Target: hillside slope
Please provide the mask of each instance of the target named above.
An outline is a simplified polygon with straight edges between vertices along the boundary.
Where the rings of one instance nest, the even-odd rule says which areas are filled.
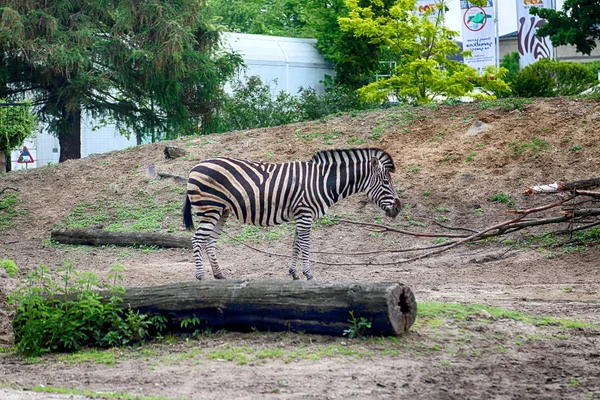
[[[59,246],[49,243],[49,231],[56,226],[94,226],[101,223],[106,229],[136,229],[186,234],[181,223],[180,208],[186,184],[172,179],[149,179],[147,169],[153,164],[157,171],[184,176],[202,158],[219,155],[274,162],[307,159],[319,149],[377,146],[391,153],[396,163],[395,184],[405,205],[401,215],[392,222],[362,195],[352,196],[333,207],[330,213],[367,222],[381,221],[414,231],[441,232],[436,220],[455,227],[481,228],[507,219],[506,204],[488,201],[496,194],[507,194],[519,209],[550,202],[550,197],[521,198],[522,190],[529,185],[598,176],[600,172],[600,103],[563,98],[522,103],[513,101],[389,109],[371,112],[345,114],[322,121],[177,140],[172,143],[156,143],[32,170],[12,173],[0,177],[0,188],[7,186],[19,188],[17,208],[26,212],[1,231],[0,256],[15,260],[22,275],[42,263],[54,269],[70,258],[78,269],[94,272],[105,278],[112,264],[121,263],[126,269],[126,286],[150,285],[193,279],[193,258],[189,250],[161,250]],[[462,248],[412,264],[394,264],[406,255],[385,253],[375,256],[360,257],[344,255],[361,249],[386,250],[431,245],[435,241],[390,233],[376,233],[351,225],[318,224],[313,233],[313,258],[328,262],[312,266],[318,280],[399,280],[411,285],[417,292],[433,298],[506,302],[511,296],[499,295],[515,285],[550,285],[532,294],[532,299],[562,297],[590,299],[589,284],[598,283],[598,248],[574,253],[561,250],[533,251],[512,251],[499,240],[472,248]],[[220,244],[221,263],[228,277],[272,277],[287,279],[287,259],[256,252],[225,236]],[[291,227],[279,227],[269,230],[245,228],[236,223],[228,223],[225,231],[272,253],[289,254],[292,234]],[[162,154],[165,144],[186,148],[188,156],[167,161]],[[486,132],[470,137],[467,132],[476,120],[490,125]],[[11,279],[3,279],[1,296],[17,282]],[[485,287],[483,296],[474,295],[472,286]],[[581,310],[563,310],[563,314],[585,314],[585,308]],[[373,263],[369,266],[352,265],[340,266],[335,263]],[[573,288],[567,295],[559,287],[569,284]]]

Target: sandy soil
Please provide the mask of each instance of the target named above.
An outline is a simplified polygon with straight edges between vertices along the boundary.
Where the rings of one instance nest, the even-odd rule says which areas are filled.
[[[385,110],[344,115],[323,121],[179,140],[169,143],[186,149],[188,156],[169,161],[162,156],[165,142],[0,176],[0,187],[17,187],[25,215],[0,233],[0,256],[14,260],[20,269],[18,278],[0,277],[0,343],[9,346],[12,340],[5,298],[24,274],[42,263],[55,270],[67,259],[73,260],[77,269],[106,277],[111,265],[118,263],[126,268],[124,287],[145,286],[193,280],[192,251],[181,249],[88,248],[50,244],[49,233],[54,226],[67,223],[75,208],[87,203],[85,212],[91,215],[115,202],[145,205],[149,198],[168,209],[155,230],[184,234],[179,209],[185,184],[173,179],[152,179],[147,172],[151,165],[159,172],[185,176],[199,159],[219,154],[275,162],[309,158],[317,150],[358,146],[382,147],[394,157],[398,169],[394,179],[405,207],[396,221],[388,219],[362,195],[351,196],[333,207],[329,213],[364,222],[380,222],[416,232],[449,232],[435,223],[478,230],[509,219],[507,205],[489,201],[494,194],[507,193],[515,203],[511,208],[530,208],[558,200],[559,195],[522,197],[523,190],[530,185],[597,177],[600,167],[600,104],[581,100],[557,99],[535,101],[519,110],[478,104]],[[189,342],[147,345],[151,354],[141,357],[135,349],[117,350],[113,366],[96,362],[70,363],[51,355],[31,364],[9,352],[0,356],[0,398],[59,398],[63,396],[21,391],[41,385],[84,390],[179,398],[395,398],[406,396],[418,398],[595,398],[600,395],[600,340],[596,328],[563,330],[556,326],[541,327],[510,319],[490,320],[484,316],[455,325],[434,326],[420,323],[398,342],[350,341],[345,338],[273,334],[208,336]],[[459,248],[411,263],[401,262],[414,253],[387,252],[417,246],[431,246],[435,240],[390,232],[378,233],[362,225],[316,225],[312,235],[312,258],[324,262],[311,267],[319,281],[401,281],[412,288],[418,300],[485,304],[533,314],[600,324],[600,251],[598,245],[584,248],[574,246],[550,247],[548,243],[524,241],[545,229],[565,229],[567,225],[520,232],[498,239]],[[228,277],[288,279],[286,258],[259,253],[225,236],[220,244],[220,264]],[[211,351],[222,346],[283,349],[291,354],[295,348],[313,349],[346,346],[359,354],[286,359],[253,359],[246,363],[209,358]],[[229,223],[225,230],[259,249],[278,254],[289,254],[293,231],[284,227],[258,231],[254,241],[239,223]],[[466,133],[476,120],[489,124],[487,131],[473,135]],[[360,257],[349,253],[370,250],[381,253]],[[556,208],[542,215],[558,215]],[[193,358],[184,357],[195,348]]]

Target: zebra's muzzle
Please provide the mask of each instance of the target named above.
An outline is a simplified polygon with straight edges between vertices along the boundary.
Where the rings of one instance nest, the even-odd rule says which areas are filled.
[[[393,205],[385,210],[385,212],[388,217],[395,218],[399,213],[401,208],[401,204],[399,199],[397,198],[395,199],[394,200]]]

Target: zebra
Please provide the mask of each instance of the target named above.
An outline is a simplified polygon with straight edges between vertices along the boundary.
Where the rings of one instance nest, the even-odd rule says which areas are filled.
[[[313,278],[309,264],[310,232],[313,221],[325,215],[331,205],[354,193],[363,192],[390,217],[395,218],[399,213],[401,204],[393,185],[390,174],[396,171],[392,157],[385,151],[375,148],[318,151],[309,161],[297,161],[279,164],[249,161],[225,157],[217,157],[202,161],[190,171],[183,210],[183,223],[188,230],[194,231],[192,213],[199,217],[199,223],[192,240],[196,278],[201,281],[204,276],[202,249],[206,251],[215,279],[225,279],[217,261],[216,242],[228,218],[232,215],[243,223],[258,226],[272,226],[295,220],[296,224],[293,244],[292,259],[289,273],[295,281],[299,279],[296,266],[300,254],[303,273],[308,281]]]

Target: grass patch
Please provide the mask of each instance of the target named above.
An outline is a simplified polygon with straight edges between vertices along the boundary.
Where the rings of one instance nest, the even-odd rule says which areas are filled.
[[[9,192],[5,192],[0,195],[0,229],[4,229],[15,226],[17,225],[16,218],[22,217],[26,215],[26,211],[22,204],[23,203],[19,197],[17,193]]]
[[[452,303],[432,302],[423,302],[418,304],[418,317],[426,320],[446,318],[457,321],[465,321],[470,317],[477,315],[484,311],[488,312],[494,319],[511,319],[526,322],[536,326],[554,325],[564,329],[572,329],[589,328],[598,329],[600,326],[590,323],[578,321],[555,318],[550,316],[537,316],[527,315],[520,312],[494,307],[490,307],[478,304],[464,305]]]
[[[514,154],[521,155],[527,153],[532,153],[536,156],[543,152],[551,149],[551,145],[547,141],[538,138],[534,136],[530,142],[519,143],[513,140],[510,144]]]
[[[103,364],[111,366],[115,366],[115,361],[116,359],[114,351],[110,350],[104,351],[99,351],[96,349],[90,349],[92,350],[66,354],[58,355],[56,360],[63,362],[69,365],[75,364],[79,364],[88,362],[92,362],[96,364]]]
[[[180,211],[180,204],[159,202],[151,196],[140,194],[141,202],[129,202],[119,201],[109,202],[104,200],[93,202],[79,202],[56,228],[68,229],[87,228],[100,224],[108,231],[129,231],[154,232],[164,230],[170,231],[174,229],[163,225],[167,216],[179,217]]]

